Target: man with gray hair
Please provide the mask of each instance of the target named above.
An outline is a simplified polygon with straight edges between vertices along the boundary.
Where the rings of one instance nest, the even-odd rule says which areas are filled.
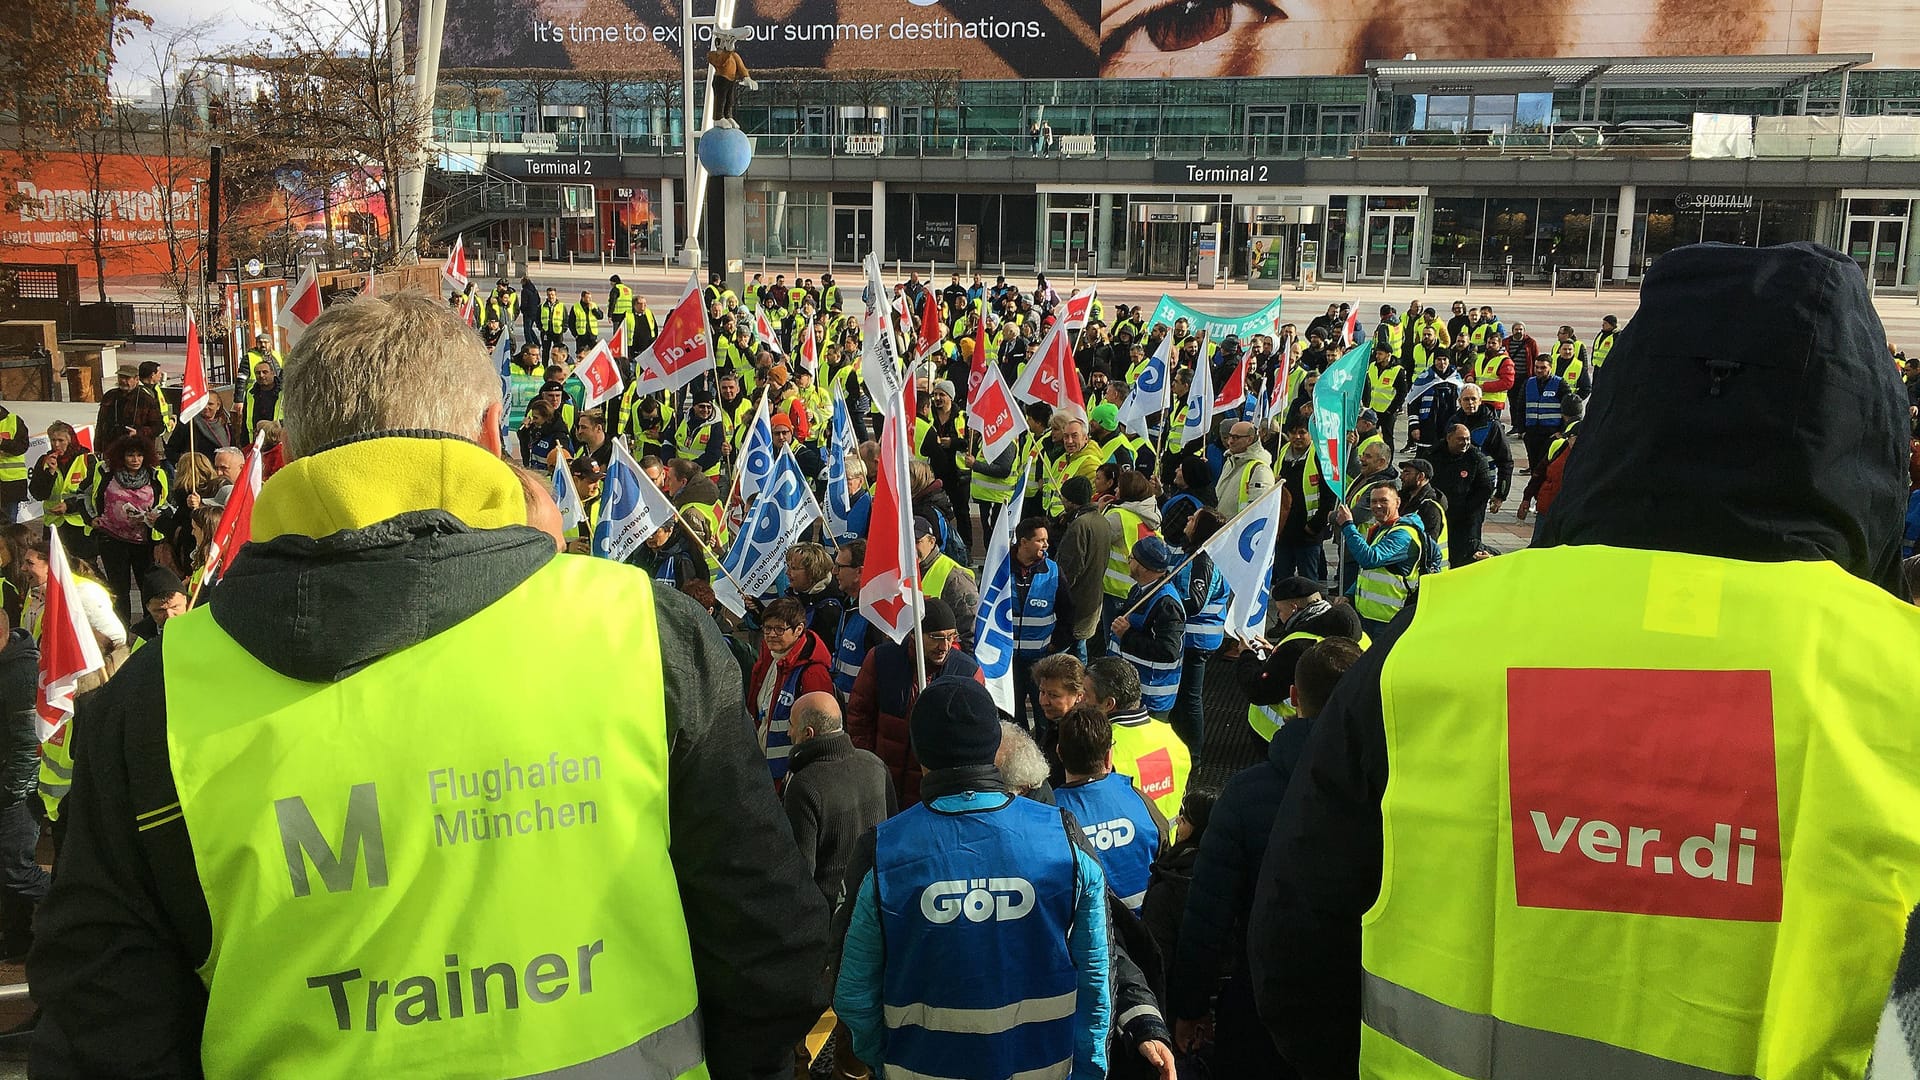
[[[839,700],[830,692],[812,692],[797,699],[791,712],[789,734],[793,742],[783,799],[801,857],[826,899],[836,907],[844,892],[843,875],[860,836],[897,812],[897,796],[885,763],[869,751],[855,747],[843,727]]]
[[[43,1077],[409,1074],[483,1076],[583,1074],[778,1076],[823,1007],[827,909],[786,839],[726,644],[698,605],[627,564],[556,553],[553,537],[530,525],[523,484],[501,457],[501,382],[474,332],[429,295],[406,291],[330,307],[305,333],[285,364],[285,466],[266,483],[255,504],[252,535],[204,606],[181,616],[79,707],[60,873],[40,913],[30,981],[41,1011],[32,1057]],[[522,671],[499,661],[499,642],[563,609],[598,611],[595,645],[634,672],[623,693],[608,696],[599,682],[555,683],[529,698]]]
[[[244,468],[246,454],[237,447],[223,447],[215,452],[212,458],[212,465],[221,482],[220,488],[212,498],[203,500],[203,504],[223,508],[231,497]]]
[[[1025,728],[1004,719],[1001,723],[1002,735],[995,763],[1002,779],[1013,793],[1047,803],[1053,802],[1049,781],[1049,764],[1033,737]]]

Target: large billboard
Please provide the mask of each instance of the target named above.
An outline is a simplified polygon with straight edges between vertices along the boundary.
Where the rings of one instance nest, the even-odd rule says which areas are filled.
[[[82,279],[96,277],[96,254],[110,279],[125,275],[158,275],[172,270],[175,255],[184,260],[197,252],[201,217],[196,183],[205,173],[204,160],[117,153],[55,153],[38,160],[13,182],[13,198],[0,205],[0,261],[79,264]],[[10,173],[19,170],[17,155],[8,152]]]
[[[1042,0],[1017,5],[995,0],[739,0],[734,21],[742,28],[741,54],[753,68],[957,68],[965,78],[1133,78],[1340,75],[1361,74],[1368,59],[1477,59],[1509,57],[1743,55],[1869,52],[1880,67],[1920,67],[1920,22],[1909,0],[1762,0],[1736,7],[1685,0],[1377,0],[1360,5],[1334,0]],[[442,65],[453,67],[650,70],[679,70],[679,0],[449,0]]]

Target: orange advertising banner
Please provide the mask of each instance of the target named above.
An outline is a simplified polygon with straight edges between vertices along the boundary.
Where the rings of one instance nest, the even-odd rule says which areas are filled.
[[[170,269],[168,233],[176,237],[183,263],[198,255],[202,219],[196,182],[205,176],[205,161],[130,154],[59,153],[46,156],[13,181],[7,206],[0,206],[0,261],[75,263],[82,279],[91,280],[96,276],[96,245],[108,277],[163,274]],[[17,174],[18,156],[0,152],[0,158]]]

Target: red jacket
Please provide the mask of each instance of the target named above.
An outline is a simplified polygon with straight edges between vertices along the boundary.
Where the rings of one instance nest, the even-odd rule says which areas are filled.
[[[1537,495],[1536,504],[1536,514],[1544,515],[1561,490],[1568,459],[1571,453],[1572,447],[1568,446],[1550,462],[1544,471],[1545,476]]]
[[[792,745],[787,726],[793,703],[810,692],[834,692],[830,666],[831,652],[819,636],[806,630],[792,649],[779,658],[774,698],[763,713],[759,706],[759,690],[775,660],[763,644],[753,667],[747,688],[747,705],[755,725],[757,741],[767,748],[776,786],[785,779],[785,750]],[[797,681],[789,698],[780,692],[797,673]]]
[[[1502,360],[1497,370],[1496,377],[1489,381],[1479,382],[1483,392],[1494,393],[1512,390],[1516,382],[1516,366],[1510,357]],[[1496,408],[1500,408],[1500,404],[1494,403]]]
[[[887,765],[903,808],[919,801],[921,769],[912,747],[909,720],[919,690],[913,675],[915,661],[912,645],[886,643],[868,651],[848,701],[844,725],[856,747],[872,752]],[[940,670],[930,673],[929,679],[943,675],[968,675],[984,684],[984,677],[975,659],[956,647],[950,650]]]

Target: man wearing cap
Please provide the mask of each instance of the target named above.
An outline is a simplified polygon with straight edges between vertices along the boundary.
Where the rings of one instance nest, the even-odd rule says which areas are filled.
[[[1381,431],[1380,415],[1371,409],[1362,408],[1357,415],[1353,431],[1349,436],[1352,441],[1347,460],[1347,473],[1351,476],[1361,471],[1360,461],[1362,453],[1370,446],[1379,445],[1391,451]]]
[[[1249,702],[1248,724],[1262,741],[1270,740],[1283,725],[1300,714],[1297,706],[1290,698],[1294,668],[1305,647],[1326,637],[1341,636],[1361,643],[1363,647],[1371,643],[1356,612],[1346,600],[1330,601],[1323,596],[1321,583],[1303,576],[1289,576],[1274,584],[1270,595],[1269,618],[1271,644],[1242,655],[1237,675]]]
[[[918,802],[922,770],[907,723],[921,689],[914,675],[916,651],[924,649],[926,680],[950,675],[985,682],[976,660],[959,647],[959,633],[952,608],[937,596],[927,596],[920,624],[920,644],[884,642],[867,652],[849,695],[845,725],[855,745],[874,753],[886,763],[902,802]]]
[[[1401,363],[1400,355],[1401,349],[1396,345],[1392,352],[1383,352],[1377,345],[1365,374],[1367,383],[1364,394],[1364,405],[1375,414],[1377,426],[1383,439],[1391,446],[1395,420],[1407,398],[1410,380],[1408,368]]]
[[[979,601],[979,589],[973,573],[942,552],[936,529],[928,519],[916,515],[914,522],[916,545],[922,592],[929,597],[939,597],[951,607],[960,633],[961,647],[971,652],[973,647],[975,622]]]
[[[164,422],[154,395],[140,385],[138,364],[120,364],[116,371],[116,386],[104,393],[97,411],[95,431],[96,445],[104,447],[123,435],[132,433],[143,435],[150,439],[158,439],[163,432]]]
[[[1157,720],[1165,720],[1178,694],[1184,650],[1186,612],[1179,587],[1169,575],[1175,561],[1171,549],[1159,536],[1149,536],[1133,544],[1128,570],[1135,584],[1109,627],[1113,637],[1112,650],[1136,667],[1142,686],[1142,704]]]
[[[973,680],[948,677],[933,681],[912,709],[912,741],[927,769],[920,802],[876,828],[855,854],[847,875],[853,889],[833,1006],[851,1034],[853,1056],[887,1076],[1069,1077],[1086,1080],[1104,1077],[1111,1008],[1105,873],[1074,839],[1076,824],[1064,811],[1012,795],[993,765],[1000,740],[1000,722],[990,694]]]
[[[1447,500],[1431,483],[1435,468],[1426,458],[1414,458],[1401,464],[1399,468],[1401,514],[1418,519],[1424,535],[1435,541],[1443,570],[1449,563],[1449,535],[1446,522]]]
[[[1090,407],[1088,423],[1090,442],[1099,445],[1103,451],[1103,463],[1115,463],[1124,468],[1136,468],[1136,456],[1132,441],[1119,431],[1118,408],[1103,401]]]
[[[673,431],[673,443],[677,457],[691,462],[711,479],[719,477],[724,467],[727,440],[723,420],[718,416],[710,385],[704,380],[695,384],[692,394],[692,404]]]

